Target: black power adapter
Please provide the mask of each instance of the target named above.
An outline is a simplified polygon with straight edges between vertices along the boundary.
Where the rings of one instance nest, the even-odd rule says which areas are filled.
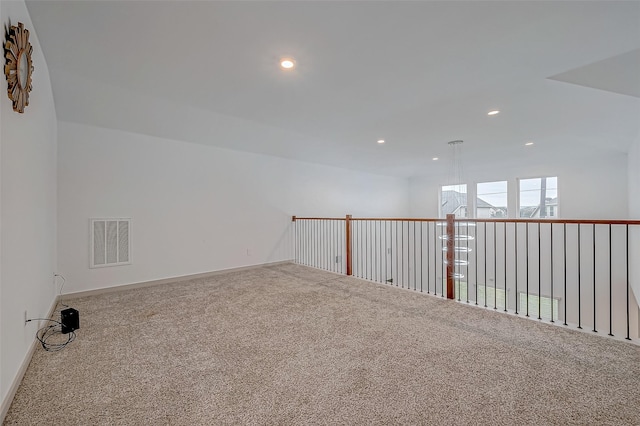
[[[79,313],[76,309],[68,308],[61,311],[61,320],[62,326],[61,333],[66,334],[79,329]]]

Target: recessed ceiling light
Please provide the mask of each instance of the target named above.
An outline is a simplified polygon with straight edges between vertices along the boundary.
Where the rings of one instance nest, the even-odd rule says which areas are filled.
[[[432,160],[435,161],[439,160],[439,158],[437,157],[433,157]]]
[[[381,139],[376,141],[378,142],[376,143],[380,144],[384,144],[385,142],[385,140]]]
[[[525,143],[525,146],[529,146],[534,145],[534,142],[529,142]]]
[[[282,69],[287,70],[291,70],[295,68],[295,60],[292,58],[282,58],[280,61],[280,65]]]
[[[498,110],[494,110],[490,111],[486,114],[490,116],[499,114],[500,111]]]

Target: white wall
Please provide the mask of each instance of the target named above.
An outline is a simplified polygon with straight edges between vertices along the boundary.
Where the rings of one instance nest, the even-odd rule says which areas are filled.
[[[61,122],[59,126],[58,221],[59,271],[67,278],[66,293],[291,259],[291,216],[324,216],[365,215],[400,216],[408,214],[408,183],[406,179],[391,178],[242,152],[71,123]],[[132,265],[89,269],[89,221],[90,217],[132,217]]]
[[[571,163],[549,163],[536,166],[517,166],[502,165],[498,167],[488,167],[464,165],[464,177],[470,191],[474,189],[476,183],[504,180],[508,181],[509,201],[509,216],[515,217],[518,186],[517,179],[550,176],[558,176],[558,193],[560,217],[575,219],[627,219],[628,210],[627,195],[627,157],[623,154],[613,154],[609,156],[590,159],[578,159]],[[429,176],[410,179],[410,214],[416,217],[438,217],[439,186],[448,184],[448,176]]]
[[[628,156],[628,186],[629,208],[629,217],[633,219],[640,220],[640,134],[631,145]]]
[[[24,310],[31,318],[46,315],[55,297],[53,278],[56,262],[56,185],[57,121],[48,69],[33,26],[23,1],[3,2],[0,12],[1,20],[4,25],[22,23],[30,30],[30,41],[34,48],[33,57],[33,90],[30,96],[30,103],[23,114],[13,113],[11,101],[7,97],[7,81],[2,77],[0,108],[1,124],[0,167],[0,399],[5,409],[9,391],[34,339],[36,323],[24,324]]]

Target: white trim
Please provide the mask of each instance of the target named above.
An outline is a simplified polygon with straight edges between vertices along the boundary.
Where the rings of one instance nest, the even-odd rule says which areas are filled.
[[[515,218],[520,219],[560,219],[559,210],[559,200],[560,196],[559,194],[560,180],[557,175],[555,176],[546,176],[524,177],[520,177],[516,178],[516,187],[517,199],[516,197],[517,204],[515,214],[516,214]],[[536,217],[526,217],[524,218],[520,217],[521,205],[521,180],[543,179],[544,178],[556,178],[556,198],[558,201],[556,205],[556,211],[554,217],[534,218]],[[538,209],[540,206],[538,204]]]
[[[279,261],[239,267],[219,270],[201,273],[172,277],[135,283],[123,284],[114,286],[62,294],[64,300],[70,300],[84,297],[116,292],[133,289],[185,281],[200,278],[206,278],[212,276],[234,272],[243,271],[289,263],[293,263],[293,260],[287,260],[283,261]]]
[[[447,184],[439,186],[438,199],[438,219],[446,219],[446,215],[443,216],[442,211],[442,195],[444,187],[460,187],[464,186],[465,192],[464,192],[466,199],[465,210],[466,208],[465,216],[462,218],[473,218],[468,213],[472,210],[469,206],[469,196],[470,198],[469,190],[470,186],[466,183],[460,183],[456,184]],[[462,206],[458,206],[451,214],[457,215],[455,214],[460,208]]]
[[[507,214],[505,218],[510,218],[510,210],[508,206],[509,202],[508,197],[509,199],[509,189],[510,185],[508,180],[495,180],[493,181],[489,181],[475,182],[474,186],[475,190],[475,197],[473,198],[474,204],[474,218],[478,218],[478,211],[477,200],[479,199],[478,190],[477,186],[481,184],[506,183],[506,190],[504,193],[506,198],[507,204],[506,208],[507,210]],[[498,219],[503,219],[501,218],[495,218]],[[499,208],[501,207],[496,207]]]
[[[24,377],[25,374],[39,343],[35,338],[34,338],[11,384],[6,395],[3,399],[0,408],[0,424],[3,424],[6,416],[10,408],[14,398]],[[44,318],[51,318],[54,313],[59,300],[59,296],[55,297],[46,317]]]

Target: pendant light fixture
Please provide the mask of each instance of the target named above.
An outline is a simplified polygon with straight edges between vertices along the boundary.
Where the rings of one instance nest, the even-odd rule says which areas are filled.
[[[451,201],[455,200],[457,207],[453,213],[457,218],[467,218],[470,208],[466,185],[464,182],[464,177],[461,150],[463,142],[462,140],[453,140],[448,143],[452,152],[452,163],[450,171],[448,190],[450,191],[448,195]],[[454,279],[461,280],[465,277],[465,270],[469,263],[469,253],[473,250],[469,246],[469,242],[475,240],[474,236],[470,234],[470,228],[475,228],[475,223],[471,222],[461,222],[455,221],[455,227],[454,246],[455,266]],[[441,238],[443,242],[443,252],[447,253],[447,236],[445,233]],[[460,298],[460,283],[458,280],[458,298]]]

